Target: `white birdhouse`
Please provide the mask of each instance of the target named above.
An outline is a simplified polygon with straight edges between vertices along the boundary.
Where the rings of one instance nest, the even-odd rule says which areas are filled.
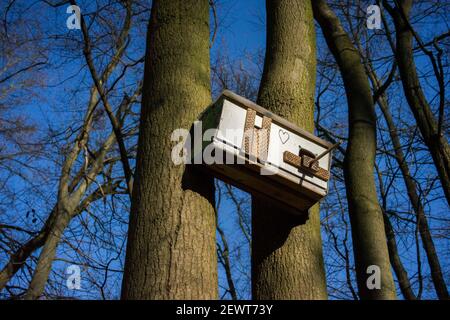
[[[205,168],[215,176],[223,180],[251,193],[267,196],[294,213],[303,213],[327,194],[332,154],[332,149],[337,146],[321,139],[246,99],[227,90],[200,116],[203,134],[202,163]]]

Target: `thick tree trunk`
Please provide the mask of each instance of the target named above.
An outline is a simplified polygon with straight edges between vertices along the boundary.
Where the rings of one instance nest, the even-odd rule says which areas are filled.
[[[180,128],[189,129],[200,113],[210,102],[209,27],[209,6],[207,0],[182,0],[162,1],[154,0],[147,40],[147,47],[137,162],[130,218],[128,241],[122,291],[122,299],[216,299],[218,291],[213,178],[199,174],[190,168],[183,166],[175,166],[171,160],[172,143],[170,138],[173,130]]]
[[[314,206],[310,211],[310,220],[304,221],[283,211],[268,200],[258,197],[252,197],[252,291],[254,299],[327,299],[326,283],[323,260],[320,228],[319,205]],[[257,103],[312,133],[314,127],[314,103],[316,68],[315,30],[310,2],[302,0],[290,1],[278,1],[268,0],[266,4],[267,12],[267,45],[264,70]]]
[[[350,219],[352,227],[352,235],[359,294],[362,299],[396,299],[396,291],[391,271],[382,211],[378,202],[374,176],[374,164],[376,148],[376,126],[374,106],[369,83],[363,66],[360,61],[359,54],[334,13],[323,0],[312,1],[315,17],[320,25],[328,45],[338,64],[345,86],[349,109],[349,136],[344,165],[344,171]],[[373,265],[379,266],[381,272],[380,276],[381,284],[380,289],[369,289],[366,282],[371,274],[367,273],[368,267]]]
[[[413,34],[411,29],[407,20],[412,6],[412,0],[401,1],[401,8],[390,9],[389,11],[393,18],[396,31],[396,48],[395,55],[399,70],[406,98],[414,116],[424,141],[429,150],[432,157],[438,173],[442,187],[448,203],[450,206],[450,147],[446,138],[443,132],[439,135],[438,124],[428,103],[423,92],[416,69],[413,52]],[[448,291],[442,287],[439,294],[441,298],[448,297]]]

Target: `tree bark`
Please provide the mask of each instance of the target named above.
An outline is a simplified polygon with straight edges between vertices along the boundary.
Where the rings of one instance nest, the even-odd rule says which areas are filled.
[[[217,243],[218,249],[218,254],[219,260],[223,267],[224,268],[228,286],[227,292],[230,294],[232,300],[238,300],[236,289],[234,284],[233,277],[229,255],[229,248],[224,231],[217,225],[217,231],[220,236],[221,240],[223,244],[223,248]]]
[[[390,111],[388,103],[384,95],[382,95],[378,101],[381,110],[387,123],[395,154],[395,158],[400,168],[410,201],[418,221],[418,226],[423,245],[430,268],[432,280],[437,294],[440,299],[448,299],[448,291],[444,280],[438,255],[437,254],[432,236],[422,202],[417,191],[417,186],[413,177],[411,176],[408,164],[404,156],[397,130]],[[379,88],[378,80],[374,74],[372,74],[374,86]]]
[[[396,45],[395,56],[398,66],[406,98],[415,118],[425,144],[428,148],[438,173],[443,190],[448,203],[450,206],[450,147],[444,133],[439,134],[438,124],[434,116],[430,106],[426,99],[419,80],[416,69],[413,52],[413,33],[410,25],[408,19],[412,4],[412,0],[405,0],[400,2],[402,7],[391,8],[388,4],[386,7],[393,18],[396,31]],[[448,292],[442,288],[440,290],[440,297],[444,298],[448,296]],[[446,98],[440,97],[441,101]]]
[[[319,205],[310,209],[309,220],[305,221],[283,211],[269,200],[254,196],[252,202],[252,293],[254,299],[327,299],[326,281],[325,277],[320,229]],[[311,132],[314,130],[314,103],[316,68],[316,55],[315,32],[311,6],[311,2],[302,0],[290,1],[279,1],[267,0],[266,4],[267,12],[267,47],[263,75],[258,97],[258,104]]]
[[[207,0],[184,0],[162,1],[154,0],[147,39],[147,47],[137,161],[131,209],[127,249],[122,290],[122,299],[216,299],[218,294],[217,261],[215,235],[216,227],[214,207],[214,186],[212,177],[201,175],[191,168],[183,165],[175,166],[171,160],[172,143],[170,138],[173,130],[180,128],[188,129],[210,102],[209,21],[209,6]]]
[[[348,101],[349,135],[344,164],[344,172],[348,203],[351,226],[358,287],[360,299],[396,299],[396,291],[391,271],[382,211],[378,202],[374,176],[374,165],[376,149],[376,120],[370,85],[358,52],[334,13],[323,0],[313,1],[314,16],[319,23],[329,48],[337,62],[342,76]],[[369,289],[367,285],[368,276],[367,269],[371,264],[379,267],[381,272],[380,276],[381,284],[380,289]]]
[[[63,209],[59,207],[54,225],[48,235],[39,257],[30,285],[24,297],[27,300],[33,300],[39,298],[42,294],[45,288],[51,269],[54,258],[56,255],[56,251],[64,231],[70,222],[72,216],[67,212],[63,211]]]
[[[387,242],[389,254],[390,261],[396,275],[399,284],[400,290],[403,296],[407,300],[417,300],[417,297],[414,293],[411,286],[407,272],[404,267],[399,255],[395,237],[395,233],[392,226],[388,216],[384,211],[383,215],[385,226],[385,230],[387,238]]]

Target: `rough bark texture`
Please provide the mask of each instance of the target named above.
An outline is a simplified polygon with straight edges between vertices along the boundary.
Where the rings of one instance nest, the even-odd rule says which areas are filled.
[[[213,179],[199,174],[190,168],[183,166],[175,166],[171,160],[171,149],[175,144],[170,139],[172,131],[178,128],[189,129],[200,113],[210,102],[209,29],[209,8],[207,0],[175,0],[171,1],[154,1],[148,34],[137,164],[132,202],[122,295],[123,299],[216,299],[218,287],[215,233],[214,192]]]
[[[425,144],[426,144],[431,154],[439,176],[442,187],[448,203],[450,206],[450,147],[446,138],[442,132],[439,136],[438,124],[428,103],[423,92],[416,69],[413,52],[413,34],[407,20],[412,6],[412,0],[401,1],[401,7],[389,10],[393,18],[396,31],[396,50],[395,54],[406,98],[418,125]],[[444,298],[448,297],[448,290],[441,286],[438,288],[440,298]]]
[[[349,136],[344,165],[344,171],[350,219],[352,227],[352,236],[359,294],[362,299],[396,299],[396,291],[391,271],[382,211],[378,202],[374,176],[374,164],[376,148],[376,123],[374,107],[369,82],[363,66],[360,60],[359,54],[334,13],[323,0],[312,1],[315,17],[320,25],[328,45],[338,64],[345,86],[349,109]],[[369,265],[377,265],[381,271],[381,288],[369,290],[367,286],[367,280],[370,275],[366,273]]]
[[[326,283],[323,260],[320,228],[319,205],[314,206],[310,211],[310,218],[306,221],[284,212],[269,200],[253,196],[252,203],[252,291],[254,299],[327,299]],[[316,67],[315,31],[310,1],[299,0],[295,1],[270,1],[266,2],[267,12],[267,44],[264,70],[257,103],[312,133],[314,128],[314,102]]]

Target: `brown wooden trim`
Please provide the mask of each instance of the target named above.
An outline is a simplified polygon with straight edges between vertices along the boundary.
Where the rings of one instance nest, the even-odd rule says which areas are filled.
[[[263,115],[261,128],[256,128],[255,124],[256,120],[256,111],[248,107],[247,109],[244,127],[244,132],[243,139],[242,143],[244,152],[255,159],[258,159],[264,162],[267,161],[270,136],[270,132],[272,119]]]
[[[252,109],[247,109],[246,114],[245,124],[244,127],[243,143],[245,153],[252,156],[256,158],[257,157],[256,146],[254,143],[255,136],[255,131],[254,129],[256,117],[256,113],[257,112]]]
[[[286,150],[283,154],[283,161],[290,165],[291,165],[301,170],[303,170],[325,181],[329,181],[330,175],[328,171],[318,166],[318,162],[314,162],[313,163],[314,159],[305,155],[301,156],[296,155]],[[313,164],[311,167],[311,162]]]
[[[260,160],[264,162],[267,160],[268,156],[269,145],[270,139],[270,135],[272,119],[268,117],[264,116],[262,120],[262,128],[258,133],[258,156]]]

